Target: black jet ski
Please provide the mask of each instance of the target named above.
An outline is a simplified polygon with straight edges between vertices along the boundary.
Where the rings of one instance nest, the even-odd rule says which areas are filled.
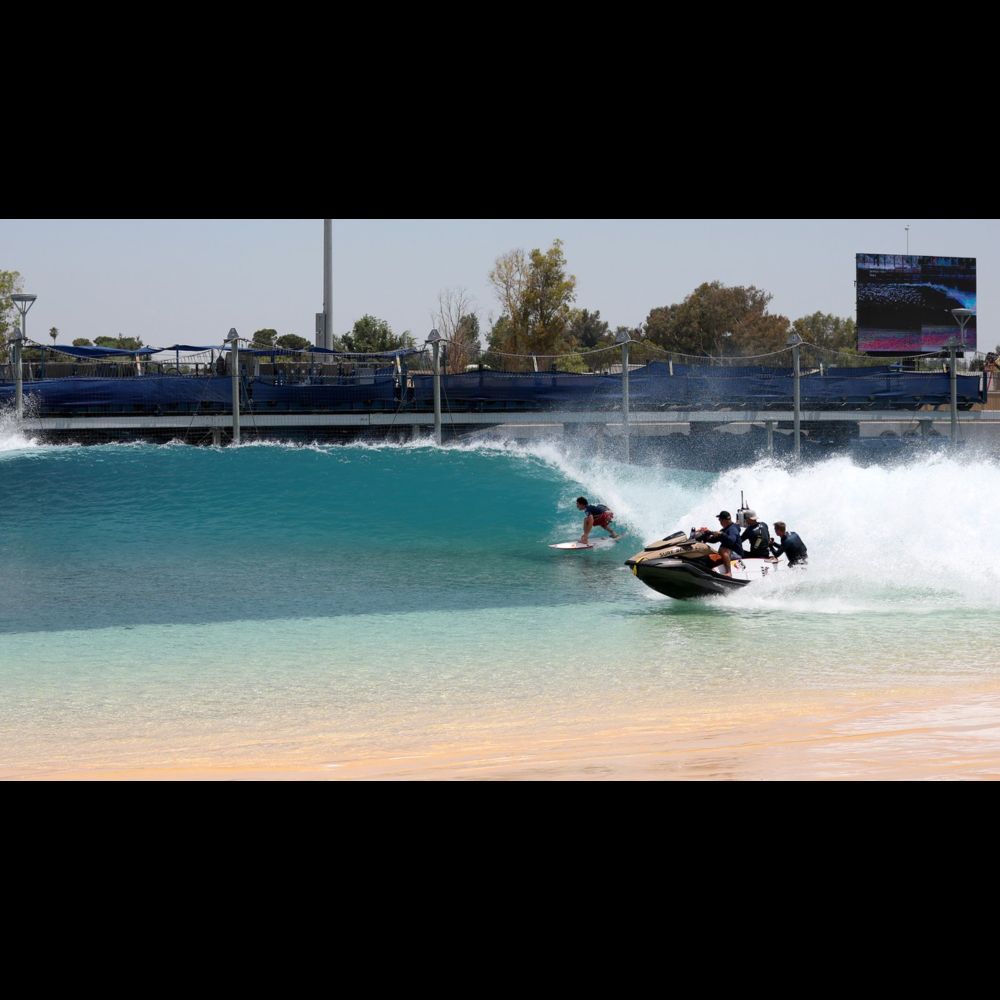
[[[671,598],[685,599],[732,593],[776,570],[782,561],[776,558],[743,560],[734,558],[731,566],[732,576],[723,575],[723,565],[715,549],[702,540],[702,533],[692,529],[690,534],[681,531],[647,544],[642,552],[637,553],[624,562],[637,578],[652,589]],[[742,515],[745,508],[741,506],[737,519],[738,524],[745,526]]]

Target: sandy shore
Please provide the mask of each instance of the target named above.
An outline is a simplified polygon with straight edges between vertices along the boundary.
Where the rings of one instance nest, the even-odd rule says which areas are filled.
[[[712,707],[687,706],[669,718],[590,719],[549,726],[533,724],[499,732],[481,726],[457,740],[360,754],[344,754],[318,740],[282,759],[220,755],[219,764],[177,761],[177,766],[90,766],[76,770],[0,767],[0,776],[7,779],[94,780],[727,780],[992,779],[1000,777],[1000,689],[981,689],[866,692]]]

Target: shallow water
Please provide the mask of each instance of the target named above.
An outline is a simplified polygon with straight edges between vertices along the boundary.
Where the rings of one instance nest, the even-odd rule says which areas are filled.
[[[998,494],[1000,467],[942,458],[889,470],[835,459],[798,472],[767,465],[718,474],[616,464],[550,444],[435,447],[250,445],[225,450],[172,446],[45,447],[7,431],[0,438],[0,749],[10,772],[27,775],[74,766],[205,763],[308,753],[311,746],[348,754],[450,741],[507,726],[669,716],[692,704],[747,705],[792,694],[990,683],[1000,678],[996,628],[1000,606],[1000,568],[946,537],[954,523],[967,535],[987,523],[987,498]],[[784,518],[810,546],[810,568],[765,579],[728,598],[676,603],[644,587],[622,564],[644,541],[680,528],[713,524],[718,509],[738,507],[741,489],[766,522]],[[578,537],[581,519],[573,501],[580,493],[613,507],[626,540],[591,552],[555,552],[548,543]]]

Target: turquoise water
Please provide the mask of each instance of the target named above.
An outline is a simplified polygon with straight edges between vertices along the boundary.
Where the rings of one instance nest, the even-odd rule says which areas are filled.
[[[432,447],[249,446],[219,450],[174,446],[43,447],[8,432],[0,441],[0,746],[8,773],[31,775],[75,767],[193,765],[239,759],[372,753],[539,725],[664,716],[698,699],[752,702],[782,693],[991,682],[999,677],[995,629],[1000,609],[1000,565],[948,538],[951,523],[979,536],[1000,483],[996,464],[945,459],[892,469],[858,468],[840,458],[795,474],[775,465],[718,474],[619,465],[565,450],[564,445]],[[720,507],[737,508],[741,488],[766,521],[784,518],[810,545],[810,569],[755,584],[734,597],[697,602],[672,602],[643,587],[622,564],[646,540],[679,528],[712,524]],[[626,540],[595,551],[559,553],[547,544],[578,537],[581,520],[573,501],[580,492],[613,507]]]

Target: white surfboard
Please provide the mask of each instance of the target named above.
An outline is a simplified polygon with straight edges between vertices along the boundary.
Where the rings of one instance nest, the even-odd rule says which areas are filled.
[[[584,544],[576,541],[549,544],[549,548],[564,550],[581,550],[594,548],[592,544]]]

